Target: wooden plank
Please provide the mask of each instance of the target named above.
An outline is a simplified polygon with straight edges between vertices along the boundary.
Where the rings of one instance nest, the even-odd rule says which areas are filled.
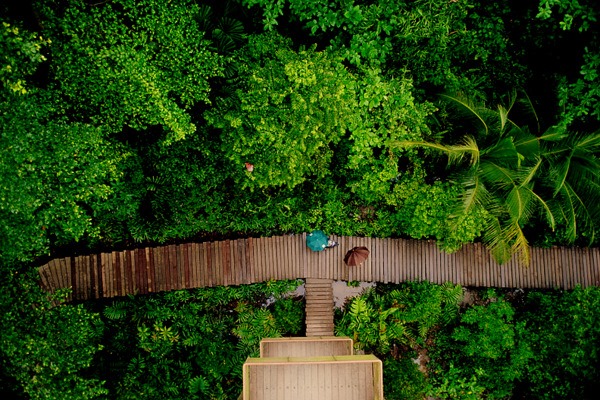
[[[564,289],[570,289],[569,275],[572,263],[567,262],[567,260],[563,261],[561,252],[559,247],[554,246],[552,249],[553,258],[558,265],[561,272],[559,279],[561,283],[561,287]]]
[[[229,282],[230,285],[239,285],[241,282],[240,275],[241,277],[241,272],[238,265],[238,245],[237,247],[238,240],[234,240],[229,243],[228,257],[230,265]]]
[[[134,292],[137,294],[143,294],[143,289],[141,286],[141,282],[142,266],[139,257],[139,253],[138,249],[132,249],[131,252],[132,261],[132,265],[134,269],[133,283],[134,287]]]
[[[399,240],[400,246],[400,257],[399,257],[401,265],[401,271],[400,282],[404,282],[410,280],[410,270],[409,265],[410,261],[408,257],[407,241],[401,239]]]
[[[181,290],[185,288],[185,244],[180,244],[176,246],[176,261],[177,259],[176,266],[177,270],[176,275],[176,281],[175,279],[177,290]]]
[[[282,241],[281,243],[282,238],[281,236],[277,236],[272,238],[271,237],[273,249],[273,267],[274,279],[279,280],[283,279],[283,276],[285,276],[285,272],[284,269],[286,268],[285,259],[282,250]]]
[[[220,243],[221,247],[221,259],[222,267],[223,285],[230,285],[231,274],[230,251],[230,240],[226,240]]]
[[[164,267],[163,265],[164,271],[163,269],[164,277],[164,290],[168,291],[174,289],[172,274],[173,276],[173,268],[172,263],[173,265],[172,259],[175,253],[174,249],[174,245],[168,245],[163,247],[163,259]]]
[[[478,257],[477,261],[480,266],[484,272],[484,284],[488,287],[498,287],[500,282],[499,281],[497,273],[497,270],[492,270],[490,266],[486,262],[485,255],[486,249],[480,244],[478,244],[478,251],[477,253]]]
[[[120,289],[118,290],[119,296],[123,296],[130,293],[127,290],[127,284],[125,276],[126,264],[127,264],[124,251],[118,251],[117,255],[119,263],[119,269],[117,277],[117,280],[120,285]]]
[[[51,293],[53,289],[48,276],[49,268],[49,263],[47,263],[38,268],[38,273],[40,280],[43,291],[44,290],[50,293]]]
[[[542,287],[545,288],[550,288],[549,281],[550,281],[549,276],[549,271],[548,266],[545,259],[543,255],[544,254],[544,250],[540,248],[538,248],[536,254],[538,258],[538,263],[542,276]]]
[[[167,290],[167,273],[169,262],[169,253],[166,246],[161,246],[154,249],[154,252],[157,256],[157,263],[156,280],[157,290],[160,292]]]
[[[278,269],[280,272],[279,279],[294,279],[293,269],[292,262],[292,258],[290,254],[290,246],[291,244],[289,235],[279,237],[279,258],[277,261],[278,265]]]
[[[532,248],[529,249],[530,255],[530,262],[528,267],[526,267],[528,271],[530,278],[530,288],[540,288],[540,270],[538,264],[538,260],[535,259],[535,250]]]
[[[542,278],[541,276],[542,272],[539,261],[540,261],[535,248],[530,248],[530,270],[532,278],[532,287],[537,288],[541,287]]]
[[[206,248],[205,243],[198,243],[198,267],[200,287],[207,287],[208,285],[207,267],[206,258]]]
[[[82,273],[80,264],[81,262],[81,258],[80,256],[76,256],[72,258],[75,264],[76,277],[77,283],[77,299],[79,300],[83,300],[85,299],[83,295],[85,288],[84,278],[83,273]]]
[[[576,268],[574,268],[574,279],[573,286],[581,285],[583,272],[587,263],[588,253],[586,248],[579,248],[580,252],[581,262],[577,263]],[[571,253],[570,249],[563,249],[567,257],[571,258]]]
[[[206,266],[207,266],[206,271],[208,286],[212,287],[216,285],[215,281],[214,272],[214,254],[215,250],[212,242],[208,242],[205,244],[205,248]]]
[[[175,249],[174,270],[172,276],[175,290],[180,290],[184,288],[184,282],[185,278],[184,265],[183,266],[184,260],[184,248],[183,244],[179,244],[174,247]]]
[[[52,258],[47,265],[48,267],[46,271],[51,293],[53,293],[60,288],[60,282],[58,272],[60,265],[61,260],[66,260],[64,259],[57,260]],[[71,279],[70,281],[69,279],[67,287],[71,287],[72,285]],[[66,270],[70,271],[70,263]],[[66,261],[65,262],[66,265]]]
[[[86,286],[85,275],[83,265],[83,256],[77,256],[72,258],[76,259],[75,260],[76,269],[78,277],[78,300],[86,300],[85,296]]]
[[[96,270],[95,265],[96,255],[90,255],[87,260],[88,262],[87,266],[89,281],[88,298],[93,299],[98,299],[97,292],[97,283]]]
[[[195,250],[196,256],[197,282],[197,287],[207,287],[206,268],[206,263],[204,258],[205,256],[205,248],[204,243],[196,243],[196,248]]]
[[[568,282],[567,275],[569,268],[568,260],[563,261],[561,255],[556,246],[553,246],[550,250],[550,256],[552,260],[557,266],[557,281],[560,288],[564,289],[568,289]]]
[[[204,284],[204,288],[205,287],[213,286],[211,284],[211,278],[209,269],[210,265],[210,248],[209,250],[210,243],[202,243],[202,272]]]
[[[254,272],[254,277],[256,282],[260,282],[266,280],[264,270],[264,260],[263,262],[264,255],[263,246],[263,242],[261,238],[254,238],[253,241],[253,248]]]
[[[186,243],[181,245],[180,253],[182,257],[181,263],[182,267],[182,278],[181,282],[182,284],[182,288],[187,288],[185,289],[191,288],[191,282],[190,259],[190,243]]]
[[[554,246],[548,249],[548,256],[551,262],[555,268],[555,274],[556,288],[566,289],[565,268],[563,264],[562,260],[558,260],[558,255],[555,247]]]
[[[224,262],[223,258],[224,252],[224,242],[216,242],[216,244],[218,251],[216,252],[217,256],[216,264],[218,269],[218,273],[217,276],[219,285],[225,285],[225,277]]]
[[[79,292],[81,289],[81,285],[79,273],[77,269],[77,257],[68,257],[71,264],[71,282],[73,286],[73,300],[79,300]],[[53,275],[54,279],[56,280],[56,276]],[[55,271],[52,271],[54,275]]]
[[[155,287],[155,269],[153,253],[153,249],[151,247],[147,247],[143,249],[143,250],[141,255],[144,259],[146,267],[146,279],[145,283],[146,285],[146,293],[151,293],[156,292]]]
[[[113,271],[112,260],[112,253],[108,251],[105,255],[106,259],[105,264],[105,273],[106,277],[105,290],[105,297],[111,298],[114,297],[113,288],[113,274],[112,269]]]
[[[134,249],[134,257],[136,261],[136,265],[138,272],[137,276],[136,285],[140,294],[147,294],[147,285],[146,266],[145,259],[143,255],[143,249]]]
[[[211,277],[211,282],[213,286],[217,286],[220,284],[219,273],[219,266],[217,262],[217,255],[219,250],[217,242],[210,242],[210,259],[211,271],[210,269]]]
[[[155,269],[155,279],[154,288],[156,292],[160,292],[165,290],[165,252],[163,246],[153,248],[154,261]]]
[[[89,266],[90,262],[90,255],[85,255],[83,256],[79,256],[80,268],[81,273],[83,277],[82,280],[83,283],[82,288],[82,298],[87,300],[91,298],[91,287],[90,270]]]
[[[87,272],[87,259],[86,261],[87,256],[77,256],[77,265],[80,277],[79,276],[79,280],[81,284],[81,288],[79,292],[80,299],[87,300],[88,279]]]
[[[292,274],[295,279],[302,277],[299,266],[298,248],[297,244],[299,243],[298,236],[294,235],[290,235],[288,238],[289,245],[288,246],[288,255],[292,271]]]
[[[100,272],[98,266],[98,260],[101,256],[98,254],[94,254],[91,259],[90,262],[90,273],[92,276],[94,281],[92,287],[92,288],[94,299],[98,299],[100,298],[100,294],[98,286],[99,280],[98,273]]]
[[[593,248],[593,260],[590,269],[590,278],[589,285],[600,286],[600,248]]]
[[[189,248],[190,278],[191,282],[190,283],[193,288],[197,288],[200,286],[198,278],[198,243],[191,243]]]
[[[576,273],[576,281],[575,283],[585,287],[584,283],[587,281],[586,276],[586,271],[588,266],[589,260],[590,255],[589,248],[582,248],[582,262],[577,263],[579,264]],[[573,257],[572,249],[565,249],[565,252],[569,258]]]
[[[103,288],[102,289],[104,297],[113,297],[112,288],[112,252],[101,253],[102,261],[101,259],[102,276]]]
[[[131,281],[131,277],[132,269],[130,251],[125,249],[122,253],[122,277],[123,275],[122,282],[123,290],[125,294],[133,294],[132,286]]]
[[[474,286],[479,287],[483,287],[482,276],[482,272],[480,267],[477,262],[476,252],[477,248],[475,245],[470,245],[468,253],[468,261],[469,265],[472,270],[472,277]]]
[[[276,246],[274,242],[275,238],[271,237],[267,237],[269,238],[265,238],[267,248],[268,260],[267,265],[268,263],[268,269],[269,279],[276,279]]]
[[[583,280],[582,287],[587,287],[593,285],[592,271],[593,269],[595,254],[598,250],[596,247],[587,249],[587,262],[583,271]]]
[[[246,250],[245,248],[247,271],[248,283],[256,282],[256,258],[255,254],[254,249],[256,242],[254,238],[250,237],[246,239]]]
[[[113,264],[114,272],[113,279],[115,291],[115,296],[122,296],[123,292],[121,276],[121,252],[113,252]]]
[[[435,248],[435,242],[427,239],[426,246],[427,257],[428,263],[428,267],[430,271],[431,278],[434,283],[440,284],[444,283],[447,272],[441,268],[439,263],[438,254]]]
[[[429,242],[428,240],[421,240],[421,246],[423,255],[422,258],[424,266],[426,279],[430,282],[435,282],[437,278],[437,273],[436,269],[437,265],[433,264],[431,258]]]
[[[247,244],[247,238],[242,240],[238,241],[238,260],[241,276],[240,274],[241,280],[240,284],[246,284],[250,283],[250,275],[249,266],[247,258],[247,253],[246,253],[248,245]]]
[[[573,271],[577,264],[578,264],[579,260],[572,260],[568,257],[565,254],[562,247],[557,247],[556,250],[557,254],[557,258],[562,261],[563,267],[563,272],[565,279],[566,284],[565,289],[569,290],[573,288]]]
[[[106,253],[100,253],[99,256],[99,293],[102,298],[108,297],[107,284],[107,260]]]

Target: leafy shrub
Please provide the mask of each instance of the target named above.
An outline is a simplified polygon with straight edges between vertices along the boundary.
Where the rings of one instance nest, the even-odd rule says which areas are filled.
[[[521,390],[525,397],[546,398],[593,398],[599,389],[598,376],[600,376],[600,354],[599,350],[600,338],[600,290],[595,287],[584,288],[578,287],[571,291],[539,292],[529,293],[525,299],[524,313],[518,317],[527,328],[524,335],[535,356],[527,364]]]
[[[383,363],[384,371],[383,380],[384,378],[384,390],[385,398],[389,400],[410,400],[423,398],[426,393],[426,380],[424,375],[420,372],[416,363],[409,357],[404,357],[398,360],[391,358],[386,358]]]
[[[98,373],[106,374],[112,398],[122,399],[145,398],[236,398],[241,390],[241,367],[247,356],[258,356],[260,340],[265,337],[275,337],[298,330],[300,305],[290,304],[291,300],[283,300],[283,305],[277,305],[282,295],[297,287],[298,281],[281,281],[235,287],[219,287],[176,291],[113,300],[103,310],[109,334],[104,337],[105,347],[95,368]],[[276,299],[273,313],[266,305],[266,300],[272,296]],[[284,318],[276,319],[275,315]]]
[[[485,304],[471,306],[460,316],[460,324],[454,328],[449,336],[440,337],[438,344],[436,363],[443,363],[435,369],[439,375],[434,378],[435,386],[444,385],[448,377],[454,377],[456,382],[469,383],[475,376],[477,385],[485,388],[486,398],[505,398],[512,393],[516,384],[523,376],[527,363],[533,356],[529,343],[521,339],[525,323],[514,321],[515,310],[511,304],[493,290],[488,290],[483,297]]]

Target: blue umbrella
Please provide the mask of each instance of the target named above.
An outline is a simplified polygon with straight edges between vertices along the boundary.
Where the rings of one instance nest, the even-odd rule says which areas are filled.
[[[322,230],[316,230],[311,233],[307,235],[306,241],[307,245],[311,250],[316,251],[323,251],[326,247],[328,243],[328,237]]]

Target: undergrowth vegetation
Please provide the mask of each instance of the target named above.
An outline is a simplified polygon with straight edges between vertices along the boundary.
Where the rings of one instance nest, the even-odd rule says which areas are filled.
[[[592,398],[598,389],[600,355],[596,348],[600,341],[599,320],[600,290],[596,288],[577,288],[571,291],[469,290],[471,301],[463,302],[463,288],[450,284],[436,285],[425,282],[409,282],[401,285],[381,285],[348,302],[344,312],[340,312],[336,321],[336,332],[353,337],[357,349],[376,354],[384,360],[384,374],[385,394],[387,399],[421,399],[427,396],[444,399],[517,399]]]

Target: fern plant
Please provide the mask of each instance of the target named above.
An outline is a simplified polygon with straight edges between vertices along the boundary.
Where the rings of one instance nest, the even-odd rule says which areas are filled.
[[[338,334],[352,337],[358,349],[385,354],[395,345],[407,345],[411,347],[423,346],[432,329],[441,324],[447,324],[457,316],[459,303],[462,299],[462,287],[448,283],[440,286],[425,282],[410,282],[397,286],[384,294],[380,294],[375,290],[371,289],[361,296],[352,299],[337,325],[336,330]]]

